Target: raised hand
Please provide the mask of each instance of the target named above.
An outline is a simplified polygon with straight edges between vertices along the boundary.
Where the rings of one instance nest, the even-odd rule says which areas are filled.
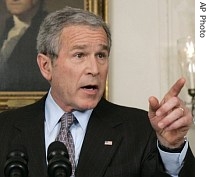
[[[192,115],[190,111],[185,105],[184,103],[178,96],[185,83],[185,79],[184,78],[180,78],[170,89],[166,94],[160,103],[156,97],[153,96],[149,98],[149,110],[148,115],[152,126],[156,132],[157,136],[158,139],[163,146],[170,148],[176,148],[180,147],[183,143],[185,139],[185,137],[193,121]]]

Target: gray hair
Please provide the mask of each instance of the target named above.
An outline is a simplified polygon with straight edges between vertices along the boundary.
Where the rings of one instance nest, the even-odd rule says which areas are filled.
[[[86,25],[92,27],[98,28],[102,27],[105,31],[107,35],[109,51],[111,47],[111,35],[109,27],[107,25],[100,16],[98,16],[90,12],[86,11],[82,9],[67,7],[64,8],[59,10],[58,10],[47,15],[47,16],[42,23],[37,37],[37,49],[38,53],[41,53],[49,56],[52,58],[56,58],[58,57],[60,40],[60,36],[63,29],[64,28],[71,25]]]

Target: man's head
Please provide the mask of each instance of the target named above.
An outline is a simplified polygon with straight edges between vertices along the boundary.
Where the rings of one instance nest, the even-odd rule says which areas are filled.
[[[99,17],[87,11],[80,9],[66,7],[65,9],[59,10],[48,15],[42,23],[37,39],[37,45],[38,55],[37,59],[42,75],[51,83],[51,93],[57,104],[65,111],[70,111],[73,109],[85,110],[94,108],[97,104],[103,95],[106,83],[106,79],[108,71],[108,59],[111,46],[111,35],[109,29],[104,21]]]
[[[42,3],[43,3],[43,0],[5,0],[7,9],[12,15],[15,15],[22,19],[23,18],[28,16],[33,17],[39,8]]]

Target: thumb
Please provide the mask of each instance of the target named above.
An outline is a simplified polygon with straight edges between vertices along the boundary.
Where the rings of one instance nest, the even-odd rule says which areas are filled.
[[[151,96],[148,101],[149,101],[149,110],[148,114],[149,118],[154,118],[152,117],[156,116],[156,112],[157,110],[160,106],[159,102],[157,98],[153,96]]]

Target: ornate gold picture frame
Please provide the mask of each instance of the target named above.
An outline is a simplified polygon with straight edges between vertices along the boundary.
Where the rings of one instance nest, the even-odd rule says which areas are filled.
[[[26,91],[28,90],[20,91],[1,91],[0,89],[0,112],[3,111],[12,109],[27,105],[37,101],[38,100],[45,94],[46,94],[47,90],[45,91]],[[94,13],[98,15],[102,16],[103,20],[104,19],[106,23],[108,18],[107,16],[108,12],[108,0],[83,0],[84,2],[84,9]],[[63,1],[59,1],[51,0],[50,2],[52,6],[54,1],[55,8],[56,7],[60,7],[62,5],[59,3]],[[108,83],[107,81],[106,91],[105,89],[104,97],[108,98]],[[58,6],[58,2],[60,5]],[[1,80],[0,83],[1,85]],[[69,0],[65,0],[67,1]]]

